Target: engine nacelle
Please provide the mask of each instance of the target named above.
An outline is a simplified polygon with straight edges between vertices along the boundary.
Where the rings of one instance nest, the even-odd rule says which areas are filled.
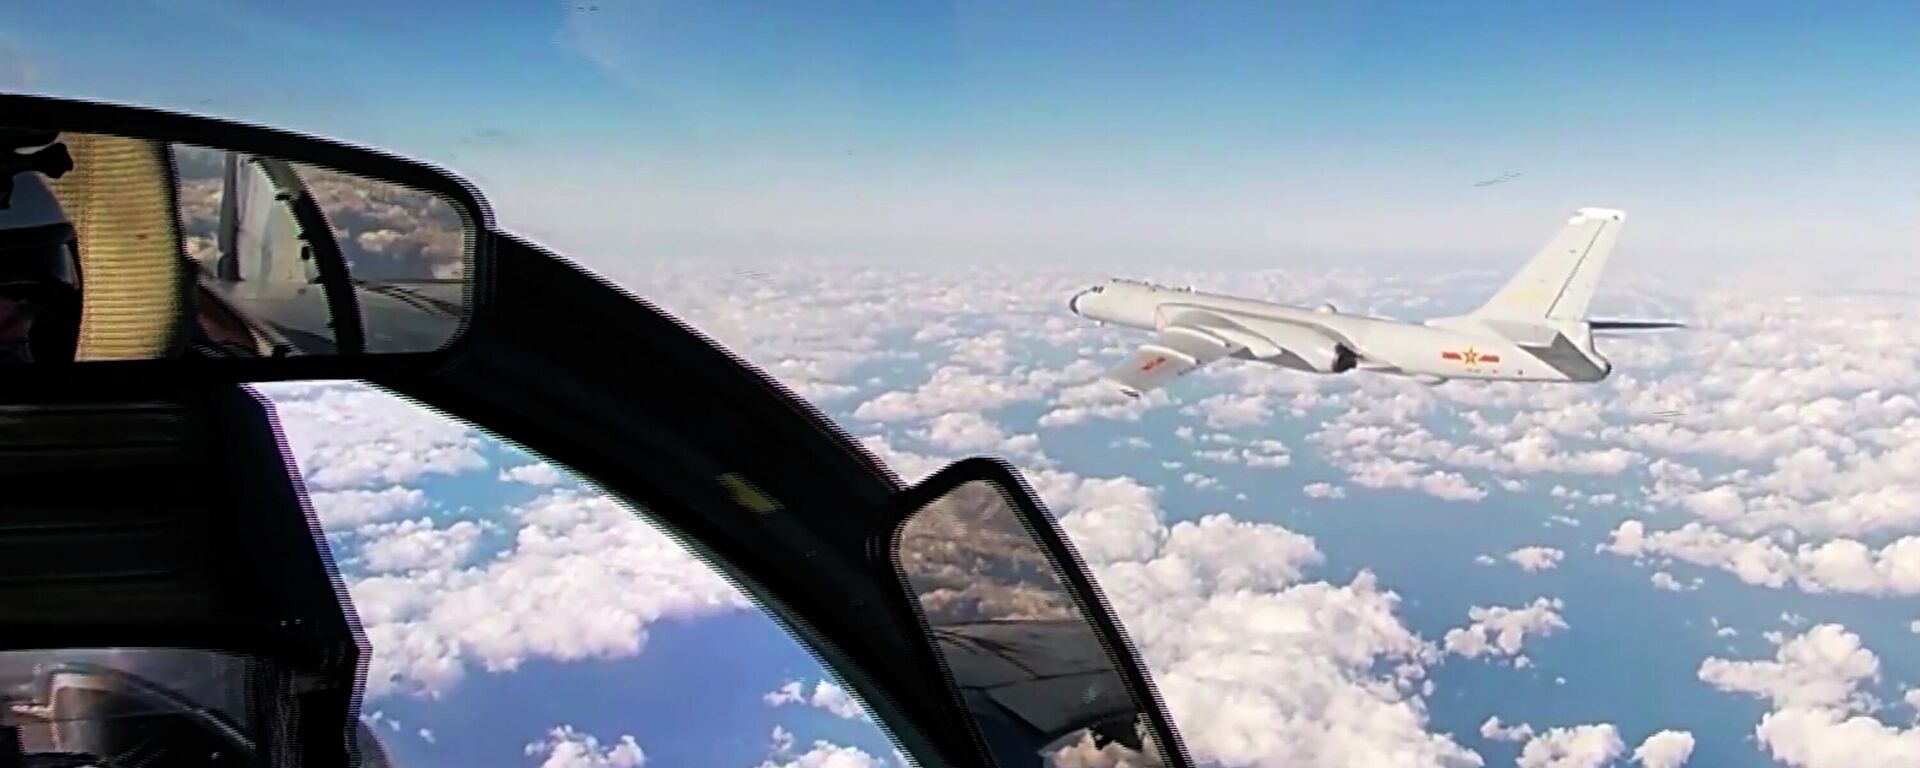
[[[1354,369],[1359,361],[1358,353],[1336,340],[1309,328],[1288,324],[1274,324],[1259,329],[1263,336],[1282,351],[1278,354],[1265,357],[1266,361],[1286,367],[1316,373],[1343,373]]]

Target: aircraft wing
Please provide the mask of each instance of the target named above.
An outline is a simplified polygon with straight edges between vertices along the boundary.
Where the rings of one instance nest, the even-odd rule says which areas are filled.
[[[1245,347],[1206,329],[1183,325],[1170,325],[1160,331],[1156,337],[1143,345],[1125,360],[1108,371],[1105,378],[1119,385],[1126,394],[1136,398],[1198,368],[1231,355]]]

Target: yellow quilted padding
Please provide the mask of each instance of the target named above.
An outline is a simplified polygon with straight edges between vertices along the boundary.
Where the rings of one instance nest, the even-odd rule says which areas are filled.
[[[61,136],[73,158],[75,169],[50,184],[74,228],[79,247],[83,305],[76,360],[124,360],[163,358],[178,355],[186,341],[192,274],[182,253],[175,193],[166,146],[160,142],[106,135],[69,133]]]

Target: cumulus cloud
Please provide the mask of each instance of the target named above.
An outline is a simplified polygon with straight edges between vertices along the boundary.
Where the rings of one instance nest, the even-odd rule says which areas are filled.
[[[330,531],[340,531],[388,519],[398,514],[423,507],[426,503],[425,493],[417,489],[392,486],[376,490],[348,490],[312,492],[309,497],[315,513],[323,527]]]
[[[1864,648],[1858,636],[1835,624],[1822,624],[1781,645],[1772,661],[1732,661],[1716,658],[1705,659],[1699,670],[1700,679],[1722,690],[1745,693],[1769,700],[1784,707],[1864,708],[1870,705],[1858,689],[1859,682],[1878,678],[1880,661],[1871,651]]]
[[[996,372],[1003,371],[1009,366],[1011,359],[1008,334],[1003,330],[982,335],[963,338],[952,343],[953,352],[950,359],[956,362],[985,371]]]
[[[1526,742],[1516,762],[1517,768],[1603,768],[1624,752],[1625,747],[1615,726],[1610,724],[1550,728],[1534,736]]]
[[[1323,482],[1315,482],[1303,486],[1302,493],[1309,498],[1324,499],[1339,499],[1347,497],[1343,487]]]
[[[1240,464],[1257,468],[1283,468],[1292,465],[1292,457],[1284,443],[1270,439],[1259,439],[1247,441],[1243,444],[1229,436],[1221,436],[1226,438],[1229,447],[1202,450],[1194,452],[1194,457],[1214,462]]]
[[[1266,424],[1275,408],[1266,395],[1221,394],[1204,398],[1181,412],[1202,417],[1208,426],[1225,429],[1259,426]]]
[[[1708,657],[1697,672],[1701,680],[1722,690],[1747,694],[1770,701],[1772,707],[1754,730],[1759,741],[1779,763],[1806,768],[1886,768],[1920,764],[1920,727],[1899,728],[1879,721],[1870,714],[1880,705],[1861,685],[1879,680],[1880,661],[1855,634],[1836,624],[1819,624],[1778,646],[1773,660],[1739,661]]]
[[[806,752],[795,755],[791,753],[791,748],[785,753],[773,755],[759,764],[756,768],[884,768],[886,761],[852,746],[845,746],[822,740],[816,740]]]
[[[1098,365],[1082,360],[1059,369],[1031,368],[1002,372],[983,372],[964,365],[946,365],[934,370],[927,380],[914,389],[885,392],[859,405],[852,414],[856,419],[876,422],[901,422],[920,421],[956,411],[986,412],[1015,403],[1042,399],[1048,393],[1068,384],[1087,381],[1100,373]],[[1075,400],[1066,394],[1079,391],[1069,388],[1063,392],[1062,403]]]
[[[429,475],[452,475],[485,468],[481,436],[470,427],[394,396],[358,384],[261,387],[272,400],[290,448],[308,486],[317,491],[395,486]]]
[[[777,707],[795,704],[806,704],[826,711],[842,719],[871,721],[871,718],[847,690],[830,681],[822,679],[815,682],[811,694],[807,694],[803,681],[789,680],[774,690],[763,695],[763,700],[771,706]]]
[[[1426,731],[1426,706],[1419,692],[1425,666],[1438,660],[1438,651],[1403,626],[1395,615],[1400,599],[1364,571],[1347,584],[1302,581],[1306,570],[1324,559],[1312,539],[1276,525],[1239,521],[1224,513],[1168,525],[1161,521],[1155,492],[1127,478],[1084,478],[1056,471],[1029,472],[1030,480],[1052,509],[1065,511],[1060,522],[1091,567],[1148,664],[1189,748],[1201,762],[1241,765],[1338,766],[1376,764],[1419,766],[1479,766],[1481,758],[1447,736]]]
[[[1059,427],[1083,423],[1094,419],[1128,421],[1136,421],[1147,411],[1173,402],[1165,387],[1150,391],[1137,398],[1128,397],[1109,381],[1091,381],[1062,389],[1053,402],[1053,407],[1038,420],[1040,427]]]
[[[1220,483],[1216,478],[1195,472],[1189,472],[1182,475],[1182,481],[1196,489],[1205,490],[1219,487]]]
[[[1469,609],[1470,625],[1448,630],[1442,639],[1445,651],[1467,658],[1477,658],[1483,656],[1513,657],[1522,652],[1527,635],[1547,636],[1569,627],[1558,611],[1564,607],[1562,600],[1542,597],[1525,606],[1515,608],[1474,606]]]
[[[368,571],[380,573],[429,569],[450,569],[464,562],[472,552],[482,532],[481,525],[471,520],[459,520],[446,527],[436,527],[430,517],[413,520],[368,525],[356,531],[362,538],[359,556]]]
[[[512,512],[518,526],[513,548],[484,563],[454,567],[455,558],[394,554],[395,562],[424,559],[431,567],[354,579],[348,584],[373,652],[366,685],[369,698],[405,691],[435,696],[457,684],[471,665],[490,671],[513,670],[529,657],[568,660],[630,656],[642,651],[652,622],[676,618],[692,618],[748,608],[749,602],[717,573],[607,496],[557,489]]]
[[[1481,725],[1479,730],[1482,737],[1491,741],[1522,742],[1532,738],[1534,732],[1530,725],[1523,723],[1511,726],[1503,724],[1499,716],[1492,716]]]
[[[1425,465],[1415,462],[1379,458],[1352,464],[1346,467],[1354,484],[1372,488],[1397,488],[1421,491],[1439,498],[1458,501],[1478,501],[1488,495],[1484,489],[1472,484],[1462,474],[1436,470],[1426,471]]]
[[[542,741],[528,743],[522,750],[526,756],[543,758],[539,768],[642,768],[648,762],[645,752],[631,735],[622,735],[614,743],[603,745],[595,735],[580,732],[569,725],[561,725],[550,729]]]
[[[508,468],[499,474],[500,481],[520,483],[537,486],[554,486],[566,481],[566,474],[547,462],[537,462]]]
[[[1685,591],[1690,588],[1680,583],[1671,573],[1664,571],[1656,571],[1650,577],[1651,584],[1657,589],[1668,591]]]
[[[1505,556],[1508,560],[1526,571],[1550,570],[1557,567],[1564,557],[1564,551],[1552,547],[1530,546],[1513,550]]]
[[[1663,730],[1648,736],[1634,751],[1632,757],[1645,768],[1682,768],[1690,758],[1695,746],[1695,740],[1692,734],[1686,731]]]
[[[929,424],[927,441],[946,450],[962,451],[977,450],[994,446],[1006,440],[1006,434],[995,424],[979,414],[970,412],[950,412],[934,418]]]
[[[1599,547],[1601,551],[1634,558],[1665,558],[1725,570],[1747,583],[1776,589],[1793,586],[1807,592],[1828,592],[1879,595],[1920,595],[1920,536],[1907,536],[1875,549],[1852,539],[1838,539],[1817,544],[1803,543],[1789,550],[1767,537],[1741,538],[1693,521],[1673,530],[1649,532],[1641,521],[1628,519],[1615,528],[1610,542]]]

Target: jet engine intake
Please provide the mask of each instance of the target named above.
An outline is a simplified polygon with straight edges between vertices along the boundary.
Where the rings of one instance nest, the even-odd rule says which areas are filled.
[[[1343,373],[1357,367],[1360,358],[1356,352],[1334,338],[1305,326],[1286,324],[1258,329],[1266,339],[1281,350],[1279,354],[1270,356],[1268,360],[1281,366],[1314,373]]]
[[[1344,373],[1357,367],[1358,361],[1358,354],[1343,344],[1335,344],[1335,358],[1330,372],[1339,373]]]

